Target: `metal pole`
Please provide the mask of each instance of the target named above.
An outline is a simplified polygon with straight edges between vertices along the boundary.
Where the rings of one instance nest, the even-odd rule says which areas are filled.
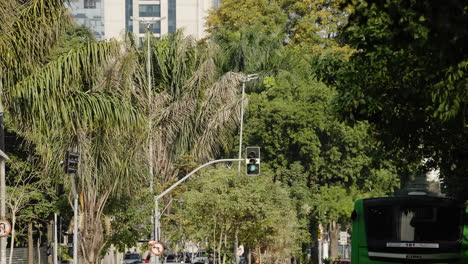
[[[242,92],[241,103],[240,124],[240,131],[239,144],[238,161],[239,159],[238,166],[238,171],[240,174],[241,168],[242,147],[243,135],[243,124],[244,106],[245,86],[246,81],[249,81],[253,79],[257,78],[256,75],[249,75],[243,79],[242,82]],[[239,258],[237,254],[237,239],[234,248],[235,264],[239,264]]]
[[[0,98],[0,148],[2,156],[0,159],[0,201],[1,199],[0,206],[0,217],[3,221],[6,216],[6,189],[5,168],[5,164],[6,154],[4,158],[4,155],[4,131],[3,118],[4,116],[3,105]],[[6,255],[7,237],[0,237],[0,264],[6,264]]]
[[[239,147],[238,160],[239,158],[238,167],[238,171],[240,174],[241,166],[242,145],[243,135],[243,124],[244,106],[244,100],[245,88],[245,84],[246,80],[244,79],[242,82],[242,93],[241,106],[241,110],[240,119],[241,117],[240,124],[240,130]],[[235,252],[237,252],[237,249],[235,249]]]
[[[57,246],[58,242],[57,235],[57,215],[58,214],[54,213],[54,248],[53,259],[53,263],[56,264],[58,263],[58,254]]]
[[[74,222],[73,241],[73,246],[74,244],[73,251],[73,264],[78,264],[78,195],[75,191],[74,198]]]
[[[63,242],[62,229],[62,218],[60,215],[59,219],[59,223],[58,227],[59,225],[58,238],[58,243],[60,246]],[[60,247],[59,252],[60,255],[62,255],[62,247]],[[61,261],[63,260],[61,259],[60,259]]]
[[[73,238],[73,264],[77,264],[78,262],[78,195],[74,176],[71,174],[69,174],[70,181],[71,183],[71,187],[74,198],[74,203],[73,207],[74,213],[74,219]]]
[[[147,70],[148,92],[148,121],[149,119],[148,128],[148,158],[149,166],[150,188],[150,193],[154,195],[155,192],[154,187],[154,177],[153,154],[153,138],[152,131],[151,108],[152,93],[151,72],[151,66],[150,43],[150,22],[147,25]],[[158,241],[157,240],[156,233],[156,214],[153,214],[152,221],[154,225],[154,240]]]
[[[217,163],[226,162],[232,162],[241,161],[241,159],[221,159],[217,160],[214,160],[206,163],[200,166],[192,171],[181,179],[156,197],[156,199],[160,199],[165,196],[165,195],[171,191],[176,187],[186,180],[195,173],[201,169],[209,165]]]
[[[320,239],[317,240],[318,246],[318,264],[322,264],[322,251],[323,246],[322,242],[324,239],[324,235],[322,227],[323,226],[319,223],[318,229],[320,233]]]
[[[245,78],[242,82],[242,93],[241,102],[240,127],[239,147],[238,157],[239,161],[238,164],[238,171],[240,174],[241,168],[242,147],[243,135],[243,124],[244,106],[245,86],[246,79]],[[234,254],[235,264],[239,264],[239,257],[237,253],[238,242],[237,239],[237,234],[236,236],[236,240],[234,244],[234,250],[233,248]]]
[[[240,174],[241,166],[242,149],[243,133],[243,123],[244,107],[245,87],[245,82],[250,81],[258,78],[258,74],[250,74],[244,77],[243,76],[242,85],[242,92],[240,120],[240,129],[239,146],[238,158],[239,160],[238,167],[238,171]]]
[[[6,193],[5,172],[5,161],[3,157],[0,157],[0,176],[1,174],[0,181],[0,197],[1,201],[0,212],[0,217],[1,219],[5,219],[6,204]],[[1,254],[0,263],[2,264],[6,264],[6,253],[7,237],[2,237],[0,238],[1,248]]]
[[[155,215],[154,234],[155,241],[160,242],[160,218],[158,200],[156,196],[155,197],[155,209],[154,213]],[[155,260],[157,264],[160,263],[159,256],[155,256]]]
[[[150,191],[153,195],[154,191],[154,187],[153,189],[154,182],[153,159],[153,150],[152,129],[151,110],[152,90],[151,75],[150,70],[151,72],[151,66],[150,43],[150,23],[148,23],[147,26],[147,37],[148,35],[147,42],[147,70],[148,92],[148,108],[149,130],[149,134],[148,153],[149,165],[150,187]]]
[[[148,117],[149,121],[148,126],[149,130],[148,141],[148,158],[149,168],[150,186],[150,190],[151,194],[155,194],[155,187],[153,156],[153,139],[152,130],[151,109],[152,93],[151,70],[151,50],[150,46],[151,42],[150,31],[150,25],[166,18],[167,17],[162,17],[154,19],[145,19],[135,18],[131,17],[132,20],[136,20],[146,24],[147,34],[147,70],[148,92]],[[156,230],[156,222],[157,222],[156,209],[152,219],[154,240],[159,241],[155,234],[159,231]],[[159,262],[159,256],[155,259]],[[153,255],[151,259],[153,262]]]
[[[151,68],[151,42],[150,25],[154,23],[159,20],[149,20],[143,22],[146,23],[147,35],[147,71],[148,93],[148,117],[149,121],[148,126],[149,131],[148,140],[148,157],[149,167],[150,187],[150,191],[154,196],[155,190],[154,185],[155,187],[153,156],[153,143],[152,122],[151,118],[152,110],[151,112],[152,91]],[[156,208],[154,213],[152,221],[156,229],[156,223],[157,219],[156,212]],[[157,242],[160,239],[156,236],[157,230],[155,229],[153,230],[154,238]],[[161,20],[165,18],[161,18]]]
[[[150,184],[150,191],[153,196],[155,192],[154,185],[154,177],[153,154],[153,138],[152,131],[151,108],[152,93],[151,70],[151,55],[150,50],[151,52],[150,46],[151,42],[150,33],[150,28],[151,22],[147,22],[146,26],[147,32],[147,71],[148,93],[148,121],[149,119],[148,127],[149,131],[148,148],[149,170]],[[153,229],[154,235],[154,240],[159,242],[158,233],[158,229],[159,221],[157,213],[157,201],[155,201],[155,209],[152,221],[154,225]],[[154,259],[156,263],[159,263],[159,257],[155,255]]]
[[[322,242],[320,239],[318,242],[318,264],[322,264]]]
[[[158,231],[155,231],[155,239],[158,243],[159,242],[161,230],[160,217],[158,206],[158,200],[165,196],[165,195],[171,191],[176,187],[189,178],[198,171],[203,168],[207,166],[215,163],[226,162],[232,162],[239,161],[240,164],[241,159],[218,159],[220,160],[216,160],[208,162],[200,166],[192,171],[177,182],[171,186],[163,192],[157,196],[155,196],[155,224],[154,229]],[[156,257],[156,263],[159,263],[159,257]]]

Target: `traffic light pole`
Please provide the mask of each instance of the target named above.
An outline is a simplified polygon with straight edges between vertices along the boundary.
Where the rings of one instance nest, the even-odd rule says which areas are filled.
[[[76,185],[74,177],[70,174],[69,175],[72,186],[72,191],[74,198],[74,207],[73,205],[74,213],[74,220],[73,239],[73,264],[78,264],[78,195],[76,187]]]
[[[242,160],[243,159],[221,159],[217,160],[214,160],[206,163],[200,166],[189,173],[177,182],[164,191],[160,194],[156,196],[155,195],[154,202],[155,213],[154,234],[155,240],[160,243],[161,233],[161,226],[160,221],[161,215],[159,211],[159,205],[158,201],[171,191],[176,187],[188,179],[198,171],[203,168],[212,164],[226,162],[234,162],[239,161],[239,165]],[[159,260],[155,260],[158,262],[159,264]]]
[[[239,148],[239,152],[238,157],[239,161],[238,166],[238,171],[240,174],[241,166],[241,160],[242,150],[243,130],[243,125],[244,105],[245,87],[245,83],[249,81],[254,80],[258,78],[258,74],[250,74],[243,78],[242,83],[242,88],[241,107],[241,111],[240,116],[241,120],[240,121],[240,129]]]
[[[73,250],[73,264],[78,264],[78,220],[78,195],[76,192],[74,195],[74,222],[73,241],[74,245]]]
[[[4,117],[3,105],[0,98],[0,201],[0,219],[2,220],[6,219],[6,189],[5,166],[5,160],[9,159],[7,155],[3,151],[5,150],[4,145],[4,134],[3,115]],[[6,264],[6,255],[7,237],[0,237],[0,264]]]
[[[238,159],[241,160],[242,150],[243,131],[243,124],[244,106],[244,102],[245,88],[245,84],[246,80],[243,80],[242,83],[242,89],[241,106],[241,110],[240,119],[241,117],[240,124],[240,129],[239,148]],[[242,161],[239,161],[238,166],[238,171],[240,174],[241,166]],[[236,248],[235,250],[237,250]]]
[[[177,182],[163,192],[157,196],[156,195],[156,200],[158,200],[165,196],[165,195],[171,191],[176,187],[192,176],[195,173],[201,169],[209,165],[217,163],[227,162],[231,162],[242,161],[242,159],[221,159],[217,160],[214,160],[206,163],[200,166],[192,171]]]
[[[54,239],[53,257],[53,264],[58,264],[58,245],[57,228],[57,224],[58,222],[57,217],[57,213],[54,213],[54,227],[53,231],[54,235],[53,241]]]

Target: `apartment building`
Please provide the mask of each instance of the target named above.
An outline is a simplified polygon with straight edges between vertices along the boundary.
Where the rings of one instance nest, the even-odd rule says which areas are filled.
[[[132,32],[138,36],[143,36],[146,31],[148,23],[151,30],[157,36],[161,36],[165,34],[175,32],[176,29],[183,28],[185,33],[199,39],[206,36],[205,19],[210,9],[219,5],[221,0],[70,0],[68,6],[75,18],[78,24],[85,25],[91,29],[98,40],[110,39],[111,38],[121,39],[126,31]]]

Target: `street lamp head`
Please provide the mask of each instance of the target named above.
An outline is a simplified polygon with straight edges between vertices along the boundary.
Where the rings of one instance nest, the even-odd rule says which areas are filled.
[[[251,80],[259,78],[259,74],[257,73],[253,74],[251,74],[247,75],[247,79],[251,79]]]
[[[133,20],[138,21],[144,23],[154,23],[158,21],[164,20],[167,18],[165,17],[138,17],[130,16],[130,19]]]
[[[254,80],[259,78],[259,74],[255,73],[257,74],[252,74],[244,75],[242,81],[242,82],[246,83],[244,82],[250,82],[248,81]]]

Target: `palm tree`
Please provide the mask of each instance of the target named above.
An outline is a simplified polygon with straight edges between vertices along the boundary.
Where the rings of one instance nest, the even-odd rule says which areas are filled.
[[[288,58],[285,52],[284,43],[285,37],[280,28],[268,33],[263,32],[263,27],[259,25],[251,25],[253,26],[243,27],[236,31],[234,31],[224,29],[213,32],[213,39],[215,43],[221,47],[221,51],[217,59],[220,66],[224,71],[232,70],[245,73],[246,74],[259,73],[263,75],[275,73],[282,67],[284,67],[285,63]]]
[[[138,114],[126,100],[122,102],[121,98],[102,89],[92,89],[102,78],[102,68],[121,55],[121,44],[116,42],[103,42],[85,43],[50,62],[44,63],[45,59],[67,27],[71,27],[72,23],[65,8],[60,0],[35,0],[21,5],[19,1],[7,0],[1,5],[0,10],[2,26],[0,33],[0,64],[3,69],[0,73],[2,101],[20,131],[36,131],[47,132],[49,124],[61,128],[65,132],[74,132],[80,127],[90,127],[90,128],[120,125],[131,123],[138,119]],[[12,9],[18,14],[11,16]]]
[[[154,134],[154,171],[161,191],[176,180],[179,175],[179,170],[176,164],[182,156],[187,155],[194,157],[200,163],[218,157],[221,153],[229,151],[237,130],[240,118],[240,104],[241,100],[239,94],[241,75],[230,72],[220,75],[214,60],[217,49],[213,44],[197,42],[190,37],[184,37],[181,30],[154,43],[152,51],[153,68],[151,73],[154,77],[154,99],[150,104],[150,110]]]
[[[139,97],[132,86],[134,74],[138,69],[134,53],[118,42],[90,42],[79,45],[49,61],[47,57],[67,28],[74,26],[71,19],[60,0],[36,0],[24,2],[13,0],[5,0],[0,7],[0,64],[2,69],[0,75],[1,101],[9,115],[9,125],[35,146],[35,151],[42,157],[44,174],[59,175],[64,176],[59,163],[67,149],[73,148],[81,153],[80,174],[79,180],[81,221],[81,251],[87,263],[95,263],[104,240],[102,224],[103,209],[110,195],[117,190],[136,188],[144,177],[139,171],[141,158],[138,149],[129,152],[130,144],[134,150],[137,143],[140,129],[145,122],[138,108],[133,107],[132,100]]]
[[[43,159],[42,170],[44,175],[63,175],[59,162],[67,149],[73,148],[81,153],[81,158],[79,171],[81,250],[86,263],[95,263],[105,240],[105,234],[102,226],[103,210],[110,196],[123,191],[131,192],[146,181],[144,170],[146,164],[141,146],[146,139],[144,128],[147,122],[141,113],[151,113],[154,135],[155,170],[163,186],[171,182],[179,175],[175,164],[181,155],[192,155],[200,162],[212,158],[228,147],[239,119],[240,100],[238,94],[240,75],[231,73],[218,75],[213,58],[214,48],[209,44],[202,45],[189,38],[184,38],[181,33],[169,36],[153,44],[154,101],[146,101],[144,74],[136,57],[137,51],[117,42],[87,42],[74,47],[67,52],[51,58],[47,57],[67,28],[73,25],[61,0],[34,0],[26,2],[7,0],[0,6],[0,21],[2,25],[0,32],[0,85],[3,103],[11,121],[9,125],[35,146],[35,152]]]

